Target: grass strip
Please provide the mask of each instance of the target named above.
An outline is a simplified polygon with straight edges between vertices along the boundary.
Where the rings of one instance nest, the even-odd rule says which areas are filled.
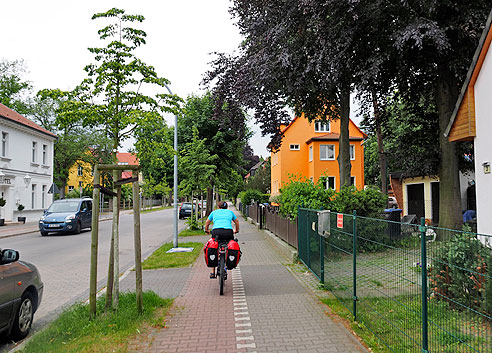
[[[195,230],[185,229],[179,233],[179,236],[182,237],[193,236],[206,235],[206,234],[203,230],[199,229],[200,230]]]
[[[90,320],[89,315],[88,304],[77,304],[65,311],[46,329],[33,336],[22,350],[22,352],[36,353],[57,352],[127,352],[129,343],[144,331],[144,326],[164,327],[164,320],[168,309],[172,303],[174,299],[163,299],[153,292],[149,291],[143,293],[143,302],[144,312],[138,315],[135,293],[120,293],[118,311],[112,311],[104,312],[105,297],[99,298],[97,302],[97,315],[94,320]]]
[[[200,253],[203,247],[203,243],[195,242],[180,243],[178,247],[192,247],[194,248],[192,252],[173,253],[166,253],[169,249],[173,248],[173,243],[171,242],[165,244],[158,249],[142,263],[143,270],[144,269],[175,268],[180,267],[186,267],[194,263],[196,259]]]
[[[146,213],[147,213],[169,209],[174,208],[171,206],[163,206],[161,207],[149,209],[145,209],[140,211],[141,214]]]

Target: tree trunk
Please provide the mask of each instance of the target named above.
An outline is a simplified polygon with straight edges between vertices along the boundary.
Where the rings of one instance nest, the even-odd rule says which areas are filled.
[[[206,215],[208,218],[208,216],[212,211],[213,204],[212,206],[213,200],[213,184],[211,180],[211,186],[209,187],[207,187],[207,200]]]
[[[168,204],[169,207],[172,206],[173,195],[173,191],[172,189],[169,191]]]
[[[387,160],[386,155],[384,149],[381,126],[381,119],[379,107],[377,97],[373,94],[373,103],[375,126],[377,139],[378,149],[378,153],[380,169],[381,183],[381,191],[385,196],[386,202],[386,206],[388,206],[388,200],[387,193],[388,195],[387,172]]]
[[[64,180],[60,180],[60,199],[64,199],[65,197],[65,189],[67,184],[67,180],[66,179]]]
[[[339,153],[337,158],[339,166],[340,180],[340,190],[345,185],[350,185],[351,166],[350,159],[349,125],[350,111],[350,85],[344,85],[341,90],[340,103],[340,130],[339,149]]]
[[[436,103],[439,115],[440,143],[441,150],[439,196],[440,194],[439,207],[439,227],[455,229],[461,229],[462,224],[458,158],[456,151],[455,144],[449,141],[444,135],[445,130],[450,120],[458,95],[458,86],[457,81],[452,73],[444,66],[440,66],[437,81]]]

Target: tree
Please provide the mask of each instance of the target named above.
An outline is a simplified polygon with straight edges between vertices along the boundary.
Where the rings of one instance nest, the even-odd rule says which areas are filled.
[[[257,169],[255,175],[249,177],[245,185],[245,189],[253,189],[261,191],[261,193],[265,194],[270,193],[271,181],[271,169],[270,160],[268,159],[261,167]]]
[[[232,181],[237,181],[236,171],[244,166],[242,152],[250,133],[246,126],[246,116],[242,109],[234,102],[226,102],[218,108],[211,93],[207,93],[202,96],[188,96],[178,120],[178,146],[180,150],[189,142],[193,140],[193,127],[198,128],[198,140],[206,140],[206,148],[210,154],[218,157],[214,159],[215,171],[209,178],[207,192],[207,215],[212,209],[212,191],[215,184],[226,190],[228,186],[233,185]]]
[[[31,83],[23,78],[27,70],[26,66],[22,60],[15,60],[11,61],[3,60],[0,63],[0,103],[1,103],[12,109],[20,114],[24,115],[28,112],[27,105],[32,88]]]
[[[172,189],[174,183],[173,172],[173,158],[174,154],[173,143],[173,128],[168,127],[163,120],[148,120],[135,130],[135,149],[146,185],[150,185],[156,193],[159,189],[159,196],[163,192],[169,193],[168,199],[170,204]]]
[[[349,122],[350,114],[350,94],[355,88],[367,86],[378,73],[379,65],[387,60],[377,45],[382,26],[389,26],[382,18],[385,1],[365,2],[347,0],[307,1],[292,0],[263,2],[235,0],[231,11],[237,19],[240,30],[246,38],[241,45],[239,54],[231,57],[222,54],[213,62],[214,68],[204,80],[209,83],[216,82],[217,97],[237,100],[255,111],[255,116],[264,134],[272,135],[271,149],[275,149],[280,145],[282,135],[279,124],[285,123],[288,117],[285,106],[293,107],[297,116],[303,115],[310,120],[318,119],[325,120],[340,119],[340,149],[338,157],[340,172],[340,185],[350,184]]]
[[[99,19],[109,20],[109,24],[98,31],[100,39],[105,42],[105,47],[88,49],[94,55],[95,63],[87,65],[84,69],[88,76],[74,91],[69,93],[73,113],[68,112],[63,116],[67,124],[73,121],[82,121],[83,126],[98,127],[102,126],[112,141],[112,162],[117,165],[117,158],[116,153],[121,142],[130,136],[136,128],[147,120],[162,119],[159,112],[173,112],[172,104],[177,107],[178,97],[160,93],[151,96],[142,93],[143,86],[158,87],[164,88],[168,82],[165,78],[159,77],[154,68],[146,64],[136,57],[135,52],[141,45],[145,44],[146,33],[142,30],[128,26],[132,23],[141,23],[145,18],[140,15],[127,15],[123,9],[114,8],[102,13],[93,14],[92,20]],[[113,309],[117,309],[119,292],[119,236],[118,232],[119,214],[119,204],[118,197],[113,197],[113,231],[108,280],[107,303],[111,301]],[[113,171],[113,180],[118,180],[118,173]],[[112,192],[117,193],[119,188],[115,187]],[[113,278],[114,284],[110,283]]]
[[[108,160],[108,153],[110,150],[108,144],[108,140],[100,131],[92,132],[82,127],[80,122],[72,121],[68,124],[60,121],[59,117],[63,114],[63,110],[67,105],[62,93],[58,90],[46,90],[38,91],[38,95],[29,101],[25,108],[27,115],[44,128],[56,134],[58,138],[54,145],[53,176],[55,182],[60,189],[60,198],[65,198],[65,188],[68,180],[70,168],[79,161],[85,161],[92,165],[103,162]]]
[[[431,92],[430,97],[437,110],[439,130],[439,139],[441,155],[439,168],[440,186],[439,227],[458,229],[461,224],[461,202],[459,184],[459,160],[455,142],[451,144],[443,134],[447,126],[457,100],[460,84],[464,79],[490,9],[490,2],[485,0],[456,2],[448,0],[436,2],[421,1],[403,2],[398,3],[400,14],[394,34],[395,45],[399,56],[398,67],[399,75],[395,76],[395,81],[400,92],[408,104],[417,103],[422,92]]]

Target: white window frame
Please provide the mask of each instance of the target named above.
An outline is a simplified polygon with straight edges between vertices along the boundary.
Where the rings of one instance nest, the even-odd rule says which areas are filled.
[[[329,121],[325,122],[317,121],[315,123],[315,132],[330,132],[331,130],[330,122]]]
[[[290,150],[297,151],[301,150],[300,149],[300,145],[298,144],[290,144]]]
[[[47,185],[42,185],[42,189],[41,202],[41,208],[44,209],[45,209],[46,201],[46,193]]]
[[[69,193],[73,191],[74,190],[74,186],[68,186],[68,191]]]
[[[312,176],[308,179],[313,183],[314,183],[314,177]]]
[[[83,169],[82,165],[78,165],[77,170],[77,176],[83,176]]]
[[[350,144],[350,150],[349,148],[350,154],[350,160],[355,160],[355,146],[354,144]]]
[[[335,145],[333,144],[323,144],[319,146],[319,150],[320,160],[335,160],[335,153],[336,155]],[[328,157],[328,146],[331,146],[333,151],[333,157]],[[327,152],[326,153],[327,157],[326,158],[322,158],[322,150],[325,146],[327,148]]]
[[[48,151],[48,145],[44,144],[43,144],[42,151],[42,163],[43,165],[47,165]]]
[[[37,163],[37,143],[36,141],[32,141],[32,158],[31,162],[33,163]]]
[[[4,131],[2,131],[2,147],[1,156],[3,157],[7,157],[8,155],[8,141],[9,133]]]
[[[313,160],[313,146],[311,146],[313,145],[309,146],[309,162],[312,162]]]
[[[328,191],[328,189],[336,190],[336,177],[334,176],[327,176],[325,181],[325,187]],[[329,187],[329,180],[332,179],[333,181],[333,188]]]
[[[356,177],[354,176],[350,176],[350,183],[351,181],[350,185],[356,186]],[[353,179],[353,184],[352,182]]]
[[[31,209],[33,209],[34,211],[36,204],[36,198],[37,184],[32,184],[31,202]]]

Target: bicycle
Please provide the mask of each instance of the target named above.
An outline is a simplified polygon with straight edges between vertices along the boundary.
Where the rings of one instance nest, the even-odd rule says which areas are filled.
[[[224,291],[225,280],[227,279],[226,260],[227,246],[230,240],[219,240],[215,239],[218,241],[218,263],[216,276],[219,278],[219,295],[223,295]],[[237,238],[233,239],[237,242]],[[234,233],[237,234],[237,232]]]

